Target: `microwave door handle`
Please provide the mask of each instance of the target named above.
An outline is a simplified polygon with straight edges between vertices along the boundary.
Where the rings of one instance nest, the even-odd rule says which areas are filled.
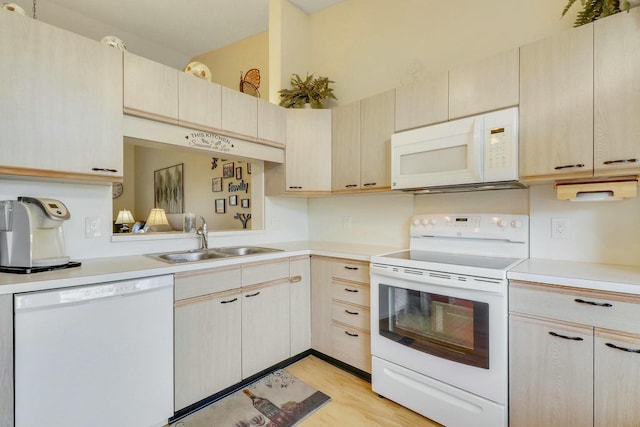
[[[474,138],[472,150],[474,150],[472,156],[475,162],[473,166],[478,182],[484,182],[484,165],[485,135],[484,116],[477,116],[474,121]]]

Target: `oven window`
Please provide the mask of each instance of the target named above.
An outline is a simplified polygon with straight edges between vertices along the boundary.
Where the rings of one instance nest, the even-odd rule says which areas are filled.
[[[422,352],[469,365],[489,369],[489,305],[485,303],[380,284],[379,301],[379,330],[381,335],[398,343]]]

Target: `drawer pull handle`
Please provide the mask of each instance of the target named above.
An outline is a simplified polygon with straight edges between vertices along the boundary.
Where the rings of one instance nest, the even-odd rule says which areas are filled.
[[[346,188],[354,188],[358,186],[357,184],[348,184],[350,185],[345,185]]]
[[[357,312],[353,312],[349,310],[345,309],[344,311],[348,314],[353,315],[359,315],[359,313]]]
[[[299,275],[295,276],[294,276],[289,279],[290,283],[296,283],[301,281],[302,279],[303,278]]]
[[[232,303],[238,300],[238,298],[234,298],[230,300],[221,301],[221,304],[225,304]]]
[[[580,337],[572,337],[555,333],[556,332],[549,332],[549,335],[560,338],[570,340],[579,341],[583,341],[584,339]]]
[[[614,349],[623,351],[628,352],[635,353],[639,353],[640,355],[640,350],[635,349],[631,349],[623,347],[620,347],[611,343],[606,343],[606,347],[607,346]]]
[[[346,334],[349,336],[353,337],[357,337],[360,335],[353,333],[348,332],[350,331],[345,331],[345,335]]]
[[[608,303],[600,303],[591,301],[587,301],[579,298],[577,298],[573,300],[578,303],[585,304],[602,307],[612,307],[612,304]]]
[[[376,184],[376,182],[371,182],[373,183],[366,183],[362,185],[366,187],[372,186],[375,186]]]
[[[260,294],[259,290],[258,292],[252,293],[254,294],[248,294],[244,296],[248,298],[250,297],[254,297]]]
[[[101,172],[109,172],[114,173],[119,172],[115,169],[109,168],[100,168],[94,167],[93,166],[92,171]]]
[[[300,186],[290,186],[287,188],[292,189],[301,189],[304,187]]]
[[[582,168],[586,166],[583,164],[574,164],[572,165],[567,165],[557,166],[553,169],[558,170],[559,170],[571,168]]]
[[[358,293],[359,291],[360,290],[354,289],[344,288],[345,291],[353,293]]]
[[[357,270],[360,268],[356,267],[345,266],[344,268],[348,270]]]
[[[626,159],[612,160],[604,161],[603,164],[607,165],[611,164],[628,163],[634,163],[638,162],[638,159],[634,158],[630,159]]]

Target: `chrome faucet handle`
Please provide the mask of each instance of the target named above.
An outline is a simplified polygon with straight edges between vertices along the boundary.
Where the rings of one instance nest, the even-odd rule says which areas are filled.
[[[205,220],[203,216],[200,216],[200,217],[202,221],[202,226],[198,228],[197,233],[197,234],[201,236],[201,249],[208,249],[208,242],[207,225]]]
[[[203,232],[206,232],[207,230],[207,226],[206,221],[203,216],[200,216],[201,219],[203,224],[202,223],[202,228]]]

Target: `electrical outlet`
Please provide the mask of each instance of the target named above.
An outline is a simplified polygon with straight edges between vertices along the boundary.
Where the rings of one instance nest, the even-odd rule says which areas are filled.
[[[569,239],[569,218],[551,218],[551,239]]]
[[[85,236],[88,238],[94,238],[101,237],[101,221],[99,217],[85,217]]]

